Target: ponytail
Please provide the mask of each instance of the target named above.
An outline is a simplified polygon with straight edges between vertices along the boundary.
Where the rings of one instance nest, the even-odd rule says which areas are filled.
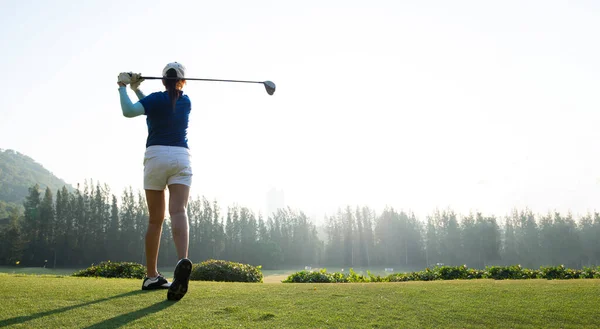
[[[182,94],[182,90],[184,83],[185,85],[185,80],[181,79],[163,79],[163,83],[167,91],[170,98],[173,111],[175,110],[176,103],[179,98]],[[166,77],[172,78],[177,76],[177,72],[172,68],[167,71]]]

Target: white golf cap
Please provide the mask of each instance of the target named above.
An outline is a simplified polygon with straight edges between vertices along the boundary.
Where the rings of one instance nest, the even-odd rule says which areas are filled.
[[[167,77],[167,71],[170,69],[174,69],[176,72],[178,78],[183,79],[185,78],[185,67],[181,64],[177,62],[173,62],[168,64],[167,64],[163,70],[163,77]]]

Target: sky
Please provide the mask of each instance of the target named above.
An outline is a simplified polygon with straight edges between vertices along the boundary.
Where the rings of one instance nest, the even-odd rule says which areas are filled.
[[[237,204],[265,213],[268,191],[275,188],[284,192],[285,205],[303,211],[317,220],[346,206],[368,206],[379,211],[387,206],[425,216],[437,209],[452,209],[461,214],[476,212],[503,217],[517,207],[544,214],[551,210],[579,214],[600,210],[600,42],[600,1],[336,1],[332,0],[278,1],[0,1],[0,91],[0,149],[14,149],[33,158],[57,176],[74,185],[88,179],[108,184],[117,196],[127,187],[142,190],[143,156],[147,131],[145,117],[125,118],[121,113],[116,81],[119,72],[129,71],[158,76],[167,62],[177,61],[186,65],[188,77],[272,81],[278,86],[272,97],[259,85],[190,81],[184,89],[193,103],[188,135],[194,168],[192,195],[218,200],[223,206]],[[147,93],[163,90],[160,81],[145,81],[140,88]]]

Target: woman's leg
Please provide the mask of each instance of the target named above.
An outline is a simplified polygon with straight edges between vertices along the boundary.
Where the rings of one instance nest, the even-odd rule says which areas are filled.
[[[172,184],[168,186],[170,195],[169,200],[169,211],[171,220],[172,232],[178,256],[178,259],[188,258],[189,230],[187,212],[187,205],[189,196],[190,188],[189,186],[181,184]]]
[[[165,212],[165,196],[164,191],[152,190],[145,190],[147,203],[149,212],[149,223],[145,239],[145,244],[147,275],[149,277],[154,277],[158,276],[157,263],[161,235]]]

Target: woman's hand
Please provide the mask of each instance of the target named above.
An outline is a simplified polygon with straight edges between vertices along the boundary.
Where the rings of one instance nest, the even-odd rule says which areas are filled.
[[[130,88],[135,91],[137,91],[138,90],[140,85],[144,80],[141,75],[140,73],[133,73],[132,75],[131,73],[130,84]]]
[[[123,72],[119,74],[118,78],[118,82],[117,82],[119,86],[125,86],[131,82],[131,73],[125,72]]]

